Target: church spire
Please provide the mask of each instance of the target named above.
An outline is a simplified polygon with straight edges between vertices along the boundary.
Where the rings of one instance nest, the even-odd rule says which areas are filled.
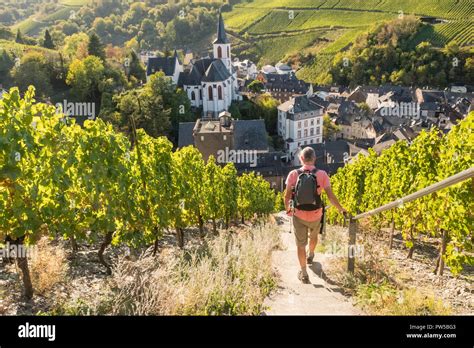
[[[224,23],[221,11],[219,9],[219,18],[217,32],[217,36],[216,40],[214,40],[213,44],[227,44],[230,42],[229,41],[226,34]]]

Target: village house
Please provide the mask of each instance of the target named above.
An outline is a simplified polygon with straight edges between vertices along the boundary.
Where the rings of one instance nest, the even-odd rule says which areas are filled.
[[[287,75],[293,73],[293,69],[288,65],[282,62],[280,62],[275,65],[275,68],[278,74],[283,75]]]
[[[239,174],[250,172],[254,172],[268,181],[273,189],[281,192],[284,188],[284,180],[287,174],[284,169],[282,159],[285,153],[278,151],[271,151],[267,141],[268,135],[265,128],[264,120],[234,120],[230,113],[223,111],[219,116],[219,120],[211,119],[199,119],[195,122],[184,122],[179,124],[179,131],[178,148],[189,146],[195,146],[200,152],[206,161],[211,155],[215,157],[217,163],[224,165],[230,162],[234,164]]]
[[[150,77],[150,76],[158,72],[163,72],[165,76],[170,78],[174,85],[178,84],[178,79],[180,75],[183,70],[183,67],[180,62],[177,52],[175,51],[172,57],[160,57],[148,56],[148,62],[146,72],[146,78],[148,82]]]
[[[233,119],[230,113],[224,111],[219,115],[218,120],[209,118],[198,119],[196,122],[183,122],[179,124],[179,129],[178,148],[191,145],[195,146],[202,154],[204,159],[207,159],[211,154],[217,158],[221,151],[231,150],[236,151],[240,151],[243,155],[248,154],[248,155],[269,152],[267,137],[264,120],[260,119],[256,120],[237,120]]]
[[[285,102],[295,95],[301,95],[307,93],[310,85],[302,80],[297,79],[294,73],[285,74],[271,73],[267,73],[261,72],[257,75],[256,79],[262,82],[264,85],[265,92],[269,93],[272,97],[276,99],[281,103]]]
[[[299,147],[311,144],[321,143],[323,138],[323,123],[324,107],[313,100],[306,95],[302,96],[295,96],[286,102],[278,106],[278,119],[277,128],[278,134],[284,139],[287,152],[293,157],[296,153]]]
[[[366,117],[356,117],[349,119],[345,117],[338,117],[335,121],[335,125],[339,126],[339,130],[336,134],[336,138],[350,139],[363,138],[375,138],[377,135],[377,122],[373,122],[370,118]]]
[[[235,68],[237,72],[237,76],[240,78],[244,78],[248,80],[253,80],[257,77],[258,69],[257,71],[257,66],[251,61],[247,59],[241,61],[237,58],[235,58],[233,63],[233,67]]]
[[[285,154],[279,151],[266,152],[258,153],[257,157],[256,166],[252,167],[245,163],[236,163],[235,165],[239,174],[247,173],[252,171],[261,176],[268,182],[269,182],[271,187],[276,191],[282,192],[285,189],[284,182],[289,172],[287,170],[288,166],[285,166],[281,159]]]

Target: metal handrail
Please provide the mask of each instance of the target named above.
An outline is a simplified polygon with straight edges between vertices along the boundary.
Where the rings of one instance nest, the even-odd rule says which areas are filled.
[[[404,204],[427,195],[458,183],[470,178],[474,177],[474,166],[459,173],[449,177],[437,183],[431,185],[414,193],[408,195],[402,198],[396,200],[367,212],[362,213],[352,217],[352,219],[356,220],[377,214],[378,213],[398,207],[402,206]]]

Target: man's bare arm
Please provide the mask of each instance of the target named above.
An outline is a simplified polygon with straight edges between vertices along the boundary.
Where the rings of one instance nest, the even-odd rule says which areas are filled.
[[[343,213],[347,211],[342,207],[337,198],[333,192],[331,188],[332,187],[327,187],[325,190],[329,200],[336,209],[341,213]]]
[[[287,213],[290,209],[289,202],[291,198],[292,194],[292,189],[289,187],[288,186],[285,190],[284,202],[285,204],[285,210]]]

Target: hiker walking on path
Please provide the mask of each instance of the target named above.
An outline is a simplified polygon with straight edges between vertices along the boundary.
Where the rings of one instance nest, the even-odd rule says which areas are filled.
[[[325,171],[316,169],[315,165],[316,157],[314,150],[310,147],[306,147],[301,152],[300,159],[302,166],[300,169],[291,171],[286,180],[285,203],[285,208],[288,216],[292,216],[294,230],[297,247],[297,254],[301,269],[298,273],[298,279],[308,285],[309,279],[306,265],[312,263],[314,257],[314,253],[318,240],[318,235],[322,227],[322,220],[324,207],[320,195],[324,189],[330,202],[341,213],[345,215],[346,211],[341,205],[331,189],[329,177]],[[309,235],[309,255],[306,254],[306,247],[308,243],[308,233]]]

